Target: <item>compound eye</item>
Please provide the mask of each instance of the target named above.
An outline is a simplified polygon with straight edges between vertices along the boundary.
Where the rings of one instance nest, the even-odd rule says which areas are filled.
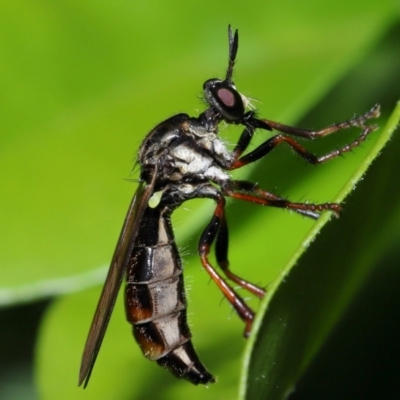
[[[217,109],[218,112],[228,121],[234,122],[239,121],[243,118],[245,111],[245,107],[242,98],[238,92],[230,82],[218,80],[219,79],[212,79],[204,83],[204,89],[206,98],[210,105]]]

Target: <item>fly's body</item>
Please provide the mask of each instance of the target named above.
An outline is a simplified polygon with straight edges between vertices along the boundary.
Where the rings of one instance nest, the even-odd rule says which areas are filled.
[[[208,108],[197,117],[179,114],[167,119],[152,130],[144,140],[139,150],[138,158],[141,182],[129,208],[93,320],[83,354],[79,380],[79,384],[87,384],[105,333],[124,274],[126,278],[125,302],[127,319],[133,325],[133,333],[145,356],[167,369],[175,375],[196,384],[208,384],[216,381],[199,360],[191,341],[191,333],[187,323],[182,264],[174,239],[171,223],[171,213],[185,201],[196,198],[211,199],[216,203],[214,215],[200,237],[198,248],[201,263],[245,324],[245,337],[250,334],[254,313],[227,281],[230,281],[260,298],[265,295],[265,290],[241,278],[230,270],[228,259],[228,227],[225,215],[225,197],[231,197],[261,205],[289,209],[316,220],[323,211],[330,210],[338,217],[341,205],[334,203],[313,204],[309,203],[294,203],[266,191],[252,182],[233,180],[229,172],[263,158],[279,144],[285,143],[309,163],[316,165],[332,159],[358,146],[377,126],[367,124],[367,119],[379,117],[379,105],[374,106],[369,112],[344,122],[332,125],[319,131],[314,131],[292,127],[268,120],[256,118],[255,112],[246,110],[247,101],[237,90],[232,81],[232,74],[238,47],[238,31],[233,34],[229,26],[229,63],[225,80],[211,79],[203,84],[204,93]],[[316,139],[350,127],[360,128],[361,132],[355,140],[339,149],[318,157],[304,148],[293,137]],[[233,151],[228,150],[218,136],[218,126],[222,122],[244,126],[243,132]],[[258,147],[244,155],[256,129],[282,132],[268,139]],[[216,261],[225,278],[210,264],[208,258],[212,244],[215,244]]]
[[[230,161],[230,155],[214,131],[215,127],[211,126],[207,128],[197,120],[185,114],[179,114],[165,121],[155,128],[147,137],[140,148],[138,161],[143,172],[142,180],[151,179],[152,172],[159,165],[159,172],[154,188],[154,193],[162,192],[161,200],[153,208],[147,207],[142,218],[127,270],[125,299],[127,319],[133,326],[133,333],[145,356],[166,368],[176,375],[188,379],[194,383],[211,383],[215,380],[198,359],[190,339],[191,335],[186,316],[186,303],[181,260],[174,239],[170,217],[173,210],[180,206],[184,201],[210,193],[214,190],[209,183],[210,180],[221,184],[229,179],[229,175],[221,169],[215,159],[216,154],[223,164]]]
[[[203,366],[195,352],[191,340],[191,333],[187,323],[182,264],[174,238],[171,222],[171,213],[186,200],[195,197],[201,180],[206,185],[209,178],[228,179],[227,175],[214,164],[214,160],[207,153],[215,151],[215,147],[222,147],[220,141],[213,132],[209,132],[195,119],[190,119],[186,114],[180,114],[165,121],[155,128],[147,137],[140,148],[138,161],[143,172],[142,179],[150,183],[154,169],[160,166],[153,192],[162,194],[158,203],[153,207],[147,207],[143,215],[127,269],[125,299],[127,319],[133,326],[133,333],[145,356],[163,366],[179,377],[184,377],[194,383],[209,383],[215,380]],[[189,182],[196,176],[195,184]]]

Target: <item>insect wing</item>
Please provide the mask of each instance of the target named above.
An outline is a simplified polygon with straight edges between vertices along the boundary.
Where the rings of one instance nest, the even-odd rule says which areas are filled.
[[[79,387],[84,381],[84,387],[87,386],[94,364],[106,331],[128,262],[128,258],[132,250],[138,231],[141,219],[146,208],[153,191],[156,173],[154,173],[152,181],[147,185],[140,184],[131,203],[117,244],[100,298],[96,309],[86,342],[82,357],[78,383]]]

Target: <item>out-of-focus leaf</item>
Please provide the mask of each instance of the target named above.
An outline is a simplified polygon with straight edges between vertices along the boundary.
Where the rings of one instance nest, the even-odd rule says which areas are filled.
[[[0,8],[0,75],[1,143],[2,197],[1,257],[2,273],[0,296],[14,302],[50,294],[41,288],[54,279],[80,279],[82,273],[105,264],[110,258],[126,207],[136,187],[121,180],[128,175],[135,152],[145,134],[159,121],[179,111],[195,114],[203,106],[197,97],[203,81],[216,74],[222,76],[226,67],[228,22],[240,29],[240,47],[235,79],[246,94],[261,100],[260,113],[272,119],[284,119],[287,123],[304,113],[379,37],[385,26],[392,2],[368,2],[354,1],[350,3],[326,2],[323,7],[315,0],[300,4],[274,5],[255,0],[251,12],[246,5],[233,5],[227,2],[194,4],[154,1],[146,6],[120,1],[110,3],[84,2],[1,3]],[[194,222],[185,224],[183,233],[192,233],[200,224],[200,212]],[[178,10],[188,16],[175,21]],[[229,142],[236,140],[228,132]]]

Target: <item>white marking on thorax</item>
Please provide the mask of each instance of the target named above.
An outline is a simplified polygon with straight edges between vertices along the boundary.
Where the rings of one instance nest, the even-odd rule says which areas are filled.
[[[180,145],[173,150],[173,154],[177,159],[183,162],[176,161],[176,165],[180,167],[182,174],[194,174],[198,173],[200,174],[207,170],[211,166],[213,162],[212,158],[203,155],[191,149],[184,145]]]

